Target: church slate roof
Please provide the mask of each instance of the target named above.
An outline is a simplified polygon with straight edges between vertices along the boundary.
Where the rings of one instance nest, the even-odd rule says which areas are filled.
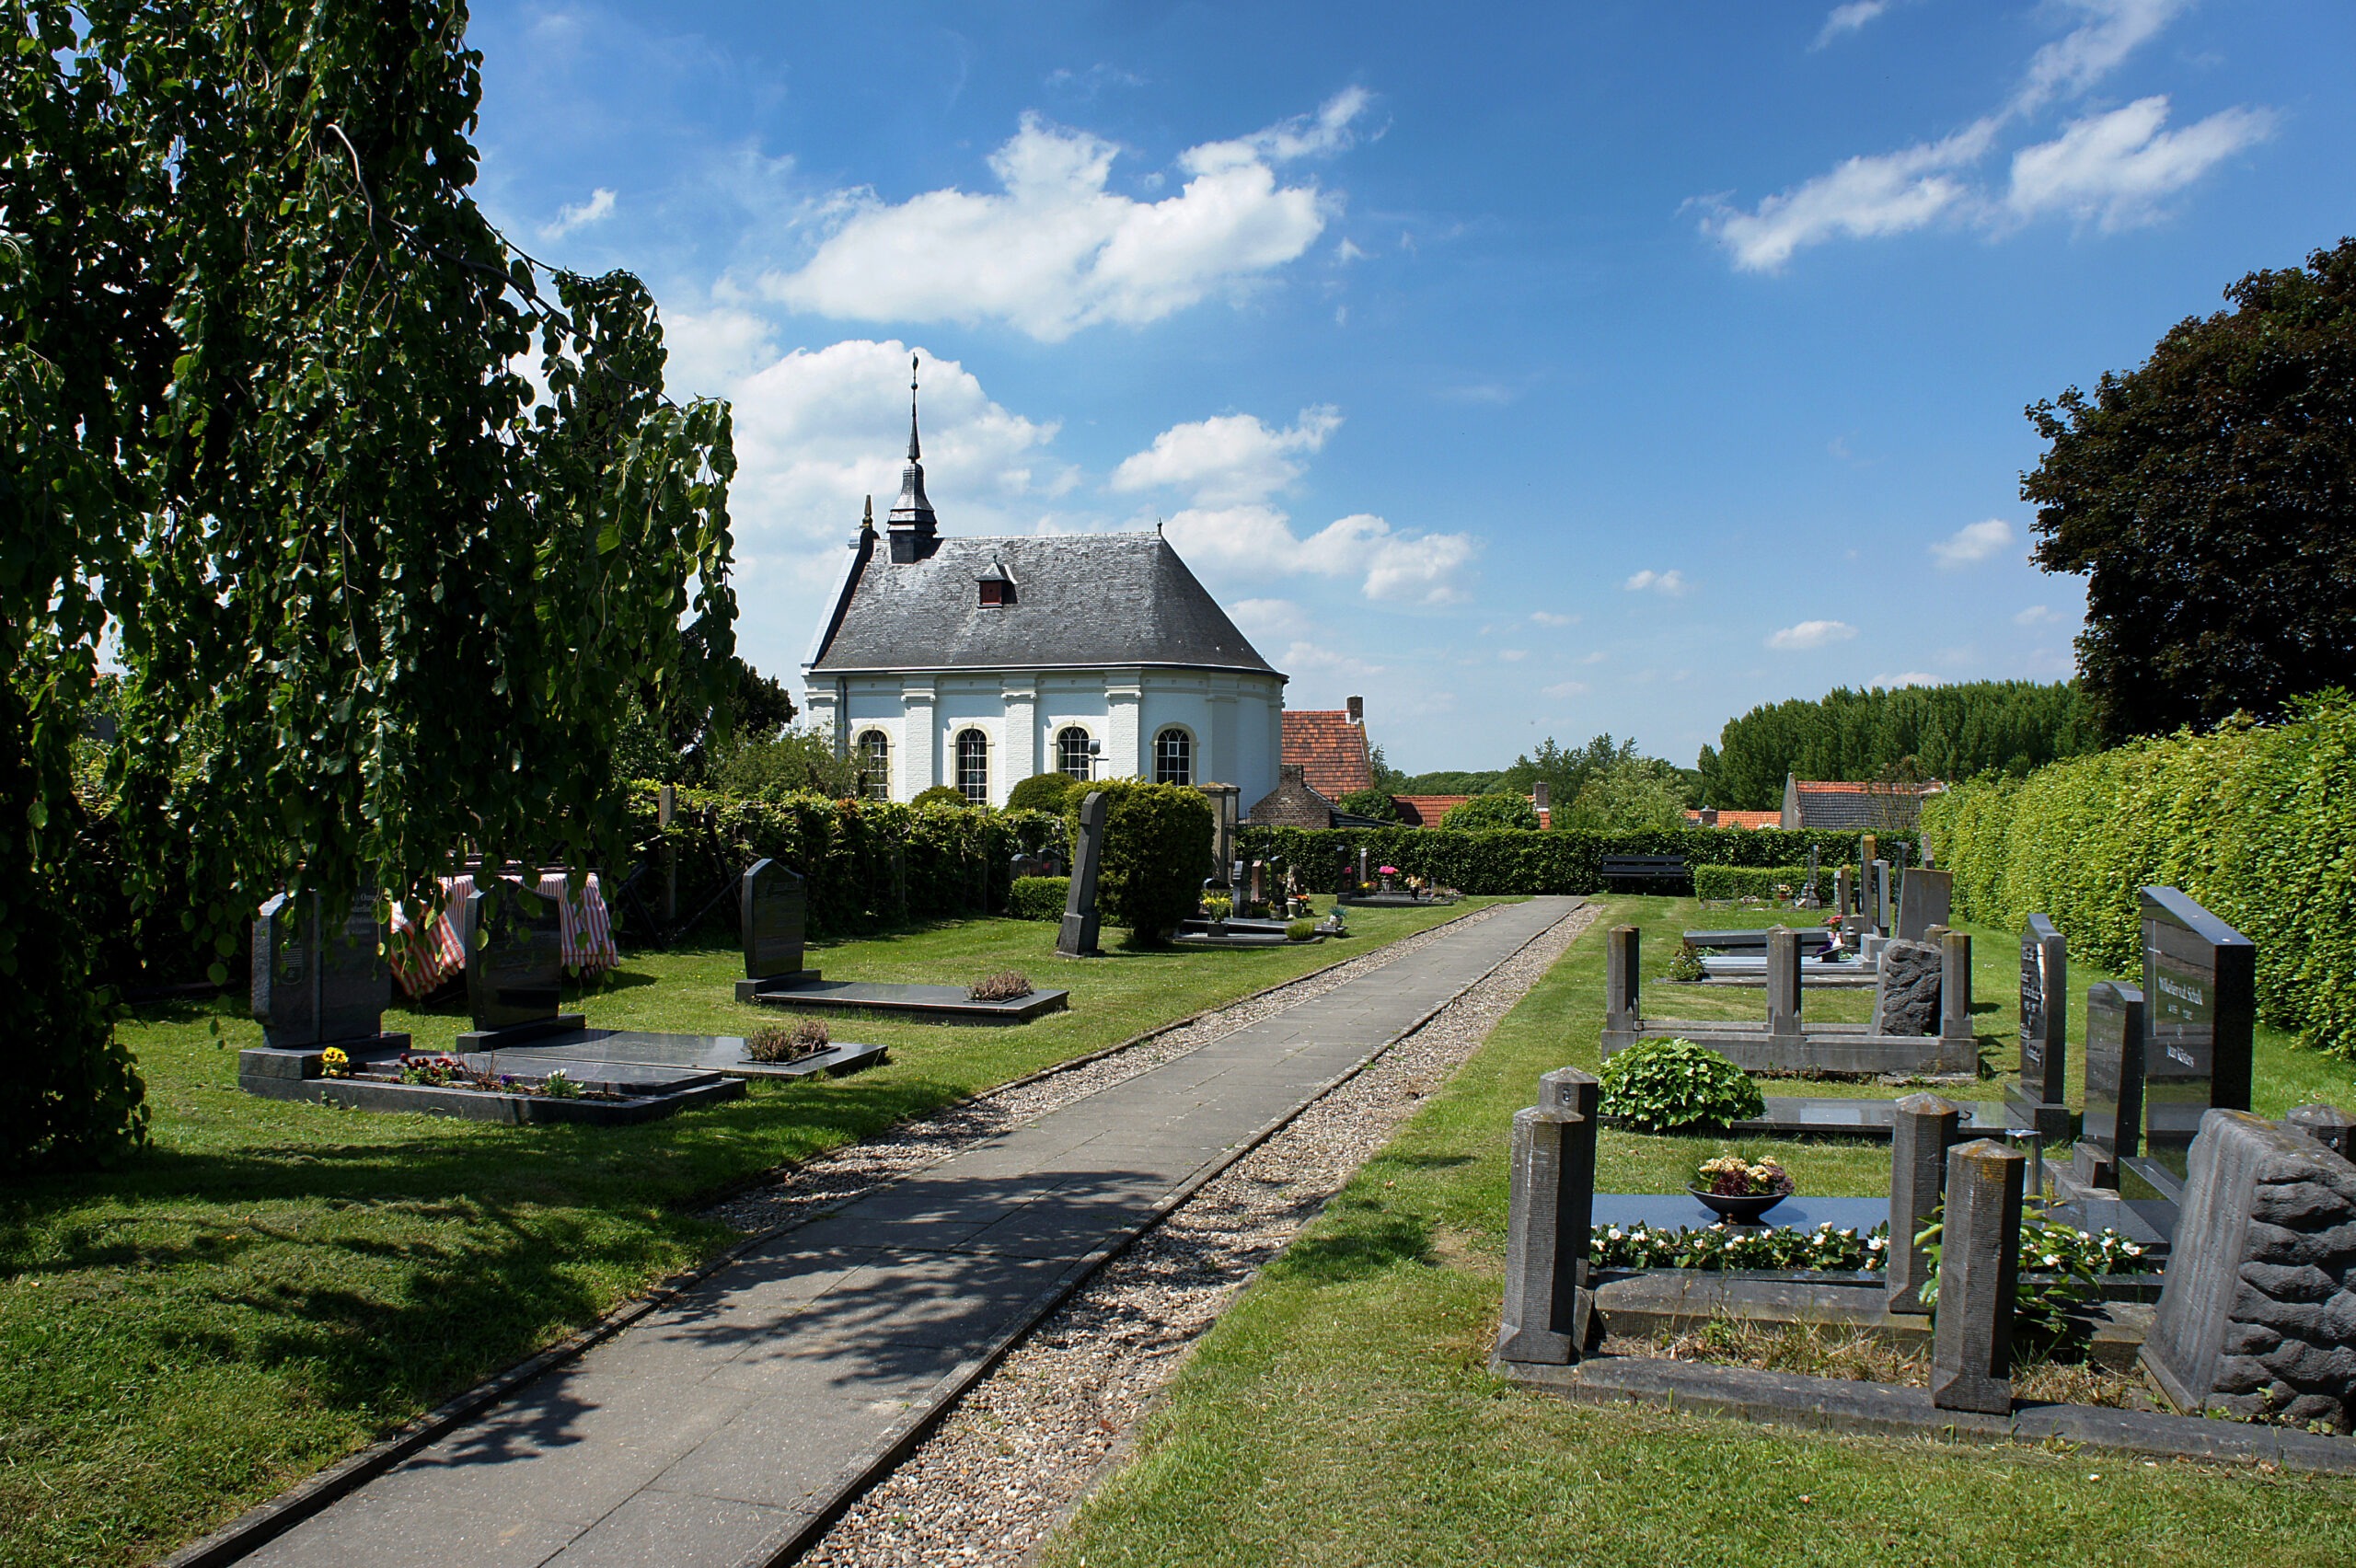
[[[852,562],[831,624],[824,628],[807,667],[817,675],[882,671],[1017,671],[1139,665],[1276,674],[1159,533],[941,538],[926,559],[897,563],[878,550]],[[1012,582],[1010,604],[982,607],[976,583],[996,564]]]

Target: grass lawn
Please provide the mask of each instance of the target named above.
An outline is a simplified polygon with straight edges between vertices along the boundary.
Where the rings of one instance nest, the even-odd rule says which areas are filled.
[[[139,1562],[209,1529],[732,1239],[696,1214],[701,1197],[756,1173],[866,1137],[964,1096],[1399,938],[1488,900],[1449,910],[1357,910],[1355,940],[1260,951],[1123,951],[1084,963],[1056,958],[1053,924],[981,920],[818,948],[811,960],[833,977],[964,983],[1009,967],[1072,992],[1070,1010],[1012,1028],[834,1020],[838,1038],[884,1041],[894,1061],[846,1079],[754,1087],[745,1100],[635,1128],[506,1127],[264,1101],[236,1089],[236,1049],[260,1043],[260,1030],[235,1003],[143,1008],[125,1027],[154,1105],[154,1147],[114,1172],[13,1183],[0,1197],[0,1565]],[[618,976],[569,1004],[603,1026],[731,1034],[785,1015],[733,1001],[739,953],[719,947],[630,955]],[[466,1020],[451,1008],[387,1016],[423,1049],[447,1048]]]
[[[1501,1383],[1486,1373],[1502,1290],[1510,1115],[1533,1101],[1538,1073],[1565,1064],[1595,1066],[1603,996],[1600,925],[1576,944],[1478,1053],[1214,1326],[1141,1435],[1138,1452],[1052,1545],[1056,1568],[1180,1564],[1694,1564],[1959,1562],[2017,1564],[2327,1564],[2356,1552],[2356,1483],[2071,1453],[1809,1436],[1648,1410],[1583,1410]],[[1651,1138],[1605,1132],[1598,1183],[1610,1190],[1670,1191],[1711,1140]],[[2281,1037],[2260,1033],[2258,1108],[2273,1113],[2322,1090],[2347,1096],[2349,1065],[2291,1051]],[[1804,1191],[1868,1195],[1888,1190],[1886,1149],[1779,1143]],[[1630,919],[1647,928],[1650,1010],[1684,1013],[1649,980],[1667,962],[1670,932],[1726,919],[1683,900],[1615,899],[1604,924]],[[2005,934],[1975,930],[1975,976],[1985,1035],[2010,1037],[2018,962]],[[1991,1069],[2013,1065],[1991,1042]]]

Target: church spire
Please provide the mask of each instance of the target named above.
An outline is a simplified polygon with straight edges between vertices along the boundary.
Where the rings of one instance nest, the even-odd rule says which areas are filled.
[[[937,548],[937,518],[925,492],[917,414],[918,361],[911,356],[911,426],[907,467],[904,470],[902,491],[887,517],[893,561],[903,563],[927,559]]]

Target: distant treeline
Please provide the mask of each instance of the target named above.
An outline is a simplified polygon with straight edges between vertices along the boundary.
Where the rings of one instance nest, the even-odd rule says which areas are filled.
[[[1724,810],[1773,810],[1781,806],[1786,776],[1826,780],[1872,780],[1911,770],[1919,778],[1958,781],[1992,773],[2021,777],[2050,762],[2094,752],[2099,744],[2093,719],[2075,685],[2006,681],[1855,691],[1843,687],[1817,701],[1796,699],[1758,707],[1725,725],[1718,748],[1703,746],[1698,764],[1706,801]]]

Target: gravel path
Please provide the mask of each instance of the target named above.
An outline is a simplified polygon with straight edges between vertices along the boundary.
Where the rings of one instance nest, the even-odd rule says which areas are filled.
[[[833,1205],[945,1158],[977,1140],[992,1136],[1161,1065],[1232,1031],[1299,1005],[1493,916],[1493,905],[1375,950],[1357,959],[1249,997],[1103,1056],[974,1099],[934,1117],[907,1124],[884,1139],[849,1146],[803,1163],[776,1183],[737,1194],[707,1211],[708,1216],[751,1234],[794,1222],[812,1208]]]
[[[873,1568],[907,1564],[1011,1564],[1022,1562],[1107,1469],[1198,1335],[1446,1078],[1601,912],[1592,905],[1578,909],[1199,1193],[1084,1286],[976,1386],[904,1463],[859,1500],[802,1561],[809,1568]],[[1429,932],[1368,958],[1369,964],[1437,937]],[[1329,989],[1357,970],[1355,966],[1300,984]],[[1308,997],[1288,988],[1264,1001],[1293,1005]],[[1132,1071],[1202,1043],[1196,1035]],[[1250,1019],[1218,1014],[1215,1032]],[[1138,1049],[1160,1051],[1170,1035]],[[1015,1093],[1050,1088],[1054,1078]]]

